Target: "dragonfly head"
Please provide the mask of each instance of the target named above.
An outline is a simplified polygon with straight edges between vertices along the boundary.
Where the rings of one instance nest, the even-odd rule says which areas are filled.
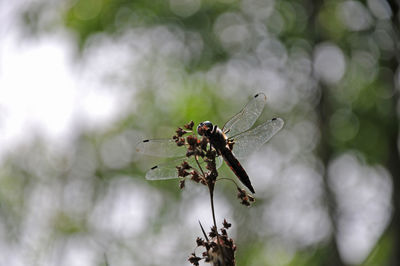
[[[197,131],[199,135],[204,136],[208,136],[210,135],[212,131],[214,126],[213,125],[210,121],[207,121],[200,123],[197,128]]]

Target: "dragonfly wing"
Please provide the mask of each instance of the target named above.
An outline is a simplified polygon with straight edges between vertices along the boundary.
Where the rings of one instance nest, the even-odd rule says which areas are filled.
[[[255,122],[262,112],[265,105],[266,99],[266,95],[263,93],[258,93],[251,99],[241,111],[234,116],[228,121],[226,123],[223,128],[223,132],[225,132],[227,136],[234,136],[240,133],[249,129]]]
[[[181,165],[183,161],[187,161],[191,167],[197,170],[201,173],[199,168],[194,157],[184,157],[177,159],[160,164],[153,167],[146,173],[146,180],[162,180],[173,179],[178,178],[178,172],[176,167]],[[219,157],[216,157],[216,165],[217,169],[221,167],[223,161],[220,155]],[[198,160],[200,165],[205,172],[206,170],[206,163],[200,157]]]
[[[216,157],[216,168],[218,169],[222,166],[223,160],[221,156],[217,156],[219,157]]]
[[[177,166],[182,165],[180,164],[184,161],[185,157],[179,159],[163,163],[160,164],[155,166],[148,170],[146,174],[146,179],[149,180],[162,180],[173,179],[178,178]]]
[[[283,128],[284,122],[281,118],[275,118],[268,121],[258,126],[253,129],[249,130],[238,135],[234,138],[233,152],[239,160],[247,158],[248,156],[259,148],[278,132]]]
[[[136,145],[136,152],[151,156],[162,157],[173,157],[184,156],[186,152],[186,148],[181,146],[181,147],[177,146],[177,145],[173,139],[154,139],[150,140],[144,140],[140,142]]]

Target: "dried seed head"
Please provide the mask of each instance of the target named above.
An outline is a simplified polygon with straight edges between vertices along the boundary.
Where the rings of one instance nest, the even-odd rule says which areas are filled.
[[[194,125],[194,123],[195,122],[191,121],[183,126],[185,127],[183,128],[190,130],[192,130]]]
[[[197,183],[200,182],[201,179],[199,173],[196,171],[194,170],[190,172],[191,177],[191,181],[192,180]]]
[[[176,131],[176,136],[181,137],[188,132],[179,127]]]
[[[183,161],[181,165],[182,168],[185,169],[191,169],[192,168],[187,161]]]
[[[197,137],[193,135],[189,135],[189,137],[188,135],[186,139],[187,141],[187,142],[189,145],[194,147],[197,146],[198,142],[198,141]]]
[[[188,149],[186,155],[186,157],[189,157],[194,155],[195,153],[195,151]]]
[[[196,256],[195,253],[192,253],[188,260],[191,264],[198,266],[199,264],[199,262],[202,258]]]
[[[209,261],[213,261],[213,265],[221,265],[232,266],[236,265],[235,262],[235,253],[236,247],[233,242],[233,240],[228,238],[224,236],[220,236],[219,239],[219,244],[217,244],[217,238],[214,238],[212,242],[211,241],[212,247],[207,253]]]
[[[216,158],[217,154],[215,150],[211,149],[209,150],[207,150],[206,153],[206,158],[210,160],[214,160]]]
[[[212,226],[211,230],[209,234],[209,235],[211,238],[216,237],[217,233],[217,230],[215,226]]]
[[[241,199],[245,197],[246,195],[246,194],[245,190],[241,189],[242,188],[237,187],[238,193],[237,197]]]
[[[185,144],[185,139],[183,138],[178,138],[176,139],[175,140],[175,141],[178,147],[179,146],[184,146]]]
[[[249,206],[250,206],[250,202],[255,202],[254,197],[251,196],[247,194],[245,190],[238,187],[238,192],[239,190],[237,197],[242,201],[240,202],[242,205]]]
[[[179,166],[176,167],[178,172],[178,177],[185,177],[189,175],[189,174],[183,167]]]
[[[250,203],[246,200],[242,200],[240,203],[245,206],[250,206]]]
[[[205,241],[199,237],[198,236],[196,240],[197,246],[204,246],[204,243]]]
[[[214,173],[214,174],[217,173],[216,164],[215,165],[215,160],[207,160],[207,162],[206,169]]]
[[[181,179],[179,182],[179,186],[181,190],[182,189],[185,187],[185,179]]]
[[[252,196],[251,195],[247,195],[250,202],[255,202],[255,198]]]
[[[202,258],[205,262],[212,263],[213,266],[219,265],[232,266],[236,265],[235,258],[236,245],[234,243],[232,239],[228,237],[227,228],[231,226],[225,219],[223,223],[224,227],[220,232],[223,234],[217,235],[217,229],[213,226],[209,234],[211,238],[210,239],[206,236],[206,240],[204,240],[199,237],[196,239],[197,247],[202,246],[207,250],[202,253]],[[206,234],[200,224],[202,230],[204,235]]]
[[[203,136],[200,140],[200,146],[203,151],[207,151],[208,142],[208,138],[204,137]]]
[[[210,257],[209,257],[208,253],[209,248],[207,251],[207,252],[203,252],[203,255],[202,253],[205,262],[207,262],[207,263],[211,261]]]
[[[231,227],[231,223],[228,223],[225,218],[223,222],[223,227],[227,229]]]
[[[196,149],[195,151],[195,155],[199,157],[204,158],[205,156],[204,150],[203,152],[201,149]]]
[[[222,236],[224,236],[223,240],[224,239],[226,239],[227,233],[226,229],[222,229],[224,228],[220,229],[221,231]]]

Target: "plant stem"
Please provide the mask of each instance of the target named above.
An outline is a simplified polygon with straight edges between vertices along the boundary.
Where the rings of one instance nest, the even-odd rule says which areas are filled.
[[[220,249],[222,256],[222,265],[225,266],[225,256],[223,247],[220,243],[218,230],[217,228],[215,215],[214,202],[213,192],[214,190],[214,186],[209,185],[210,199],[212,214],[215,231],[216,232],[217,242],[218,248]]]
[[[219,235],[216,223],[215,213],[213,192],[214,190],[214,184],[208,184],[209,191],[210,195],[210,201],[212,213],[213,223],[214,226],[217,239],[217,243],[218,247],[221,252],[222,256],[223,266],[225,265],[225,256],[223,248],[220,243],[219,239]],[[196,155],[195,160],[202,174],[205,179],[205,175],[203,170],[198,160],[197,156]]]
[[[214,204],[213,191],[214,190],[209,187],[210,196],[210,200],[212,213],[213,221],[215,229],[217,230],[215,215]],[[217,232],[217,237],[218,235],[218,230]]]

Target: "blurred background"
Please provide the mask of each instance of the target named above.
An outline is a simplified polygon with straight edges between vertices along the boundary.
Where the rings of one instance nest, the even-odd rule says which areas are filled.
[[[188,265],[187,257],[195,250],[195,238],[202,235],[198,220],[208,229],[212,223],[208,194],[204,186],[187,182],[185,190],[179,190],[177,180],[149,182],[144,179],[145,173],[158,159],[135,154],[135,144],[143,138],[170,138],[177,127],[193,119],[195,123],[209,120],[220,126],[240,109],[256,92],[264,92],[268,97],[267,106],[258,123],[278,116],[285,120],[285,128],[243,164],[256,190],[256,203],[250,208],[240,205],[232,182],[218,181],[216,191],[216,216],[219,226],[225,217],[233,225],[230,234],[237,243],[237,265],[400,265],[400,241],[399,82],[399,2],[383,0],[348,1],[274,0],[152,0],[22,0],[10,1],[0,0],[0,265],[14,266],[35,265],[79,266],[110,265]],[[225,165],[219,175],[235,179]]]

